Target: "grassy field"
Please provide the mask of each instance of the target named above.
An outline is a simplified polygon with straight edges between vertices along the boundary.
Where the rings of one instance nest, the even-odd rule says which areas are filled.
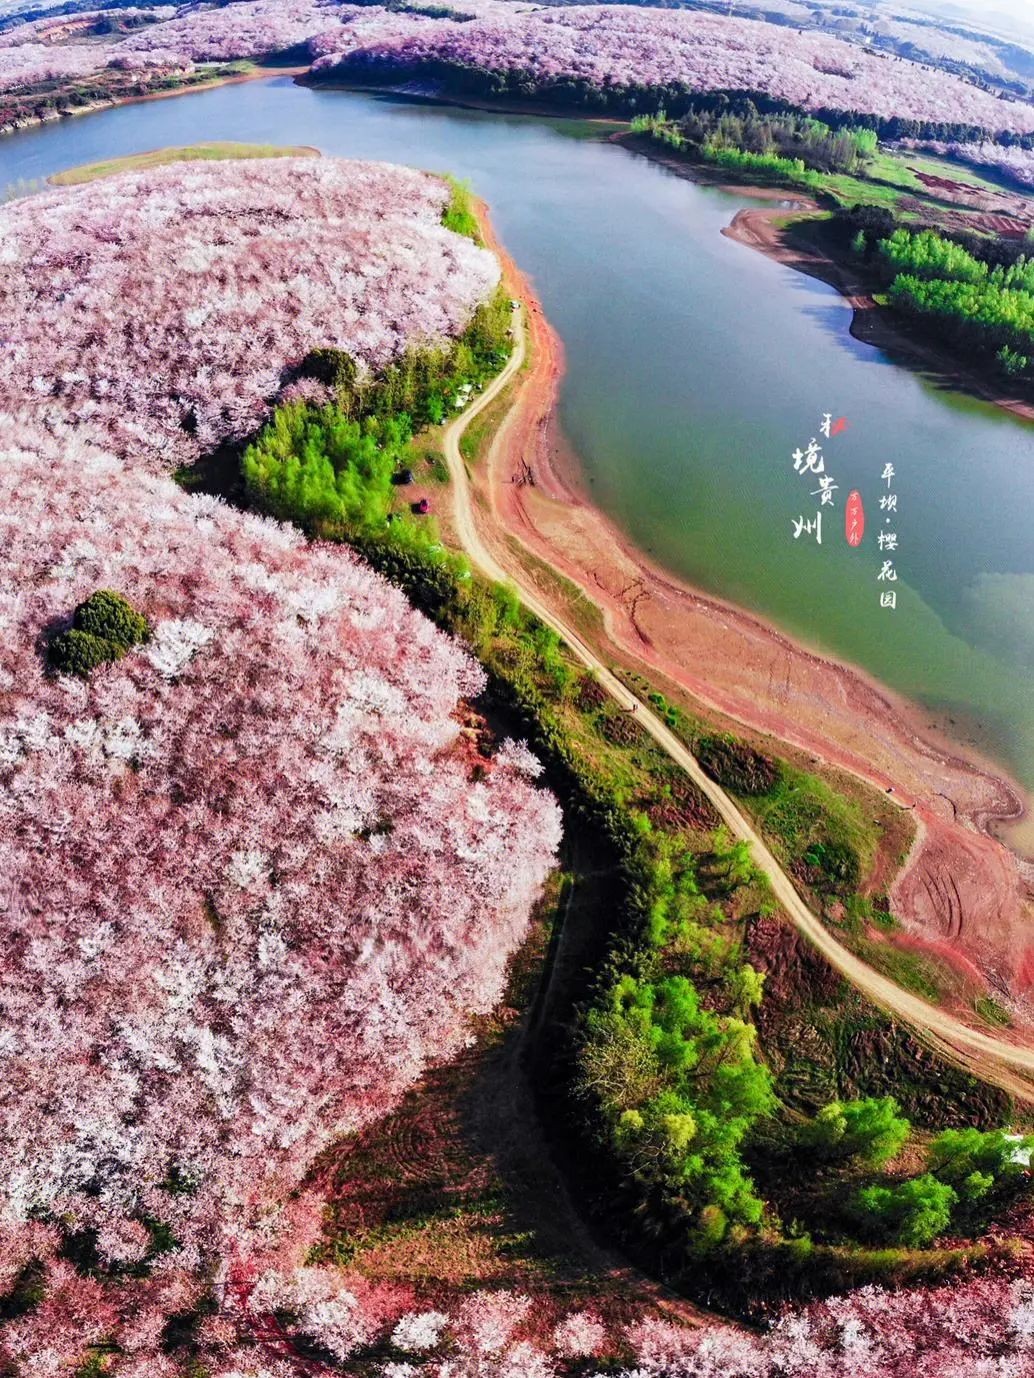
[[[1000,208],[1003,198],[1025,196],[1024,191],[990,168],[985,173],[946,157],[909,151],[898,152],[882,148],[868,162],[864,170],[854,174],[808,172],[803,180],[767,173],[756,168],[724,167],[697,157],[689,145],[677,151],[661,143],[664,153],[657,154],[657,143],[650,148],[649,136],[624,136],[632,146],[680,162],[691,163],[700,179],[725,185],[752,187],[760,185],[786,187],[788,191],[823,196],[839,205],[849,207],[859,203],[880,207],[906,218],[920,213],[973,211],[963,201],[953,199],[950,190],[926,187],[918,173],[960,184],[968,194],[995,197]]]
[[[873,160],[864,176],[830,175],[825,179],[825,189],[845,205],[863,202],[897,210],[903,197],[913,198],[943,209],[957,209],[958,203],[945,196],[939,196],[924,185],[915,173],[919,172],[963,184],[975,191],[998,196],[1009,187],[1003,181],[983,176],[972,169],[947,159],[914,153],[892,153],[881,150]]]
[[[156,167],[182,161],[263,158],[293,156],[320,157],[318,150],[307,146],[284,146],[235,142],[206,142],[182,147],[168,147],[84,165],[54,174],[49,180],[52,185],[62,186],[83,184],[123,172],[147,170]]]

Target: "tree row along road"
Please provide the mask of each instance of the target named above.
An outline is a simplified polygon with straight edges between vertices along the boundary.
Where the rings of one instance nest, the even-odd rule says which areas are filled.
[[[842,977],[886,1011],[911,1026],[934,1050],[1027,1102],[1034,1100],[1034,1085],[1016,1073],[1034,1077],[1034,1050],[973,1028],[908,991],[870,967],[835,938],[805,902],[756,829],[722,787],[708,777],[687,747],[645,703],[634,695],[569,623],[552,611],[526,583],[521,569],[508,569],[488,547],[475,519],[470,483],[459,440],[471,422],[517,378],[527,358],[527,335],[521,307],[514,307],[514,352],[501,373],[443,433],[443,446],[452,486],[453,511],[458,541],[479,571],[492,580],[513,585],[526,607],[565,641],[576,658],[595,674],[601,686],[627,711],[635,712],[637,722],[684,771],[713,804],[733,837],[748,842],[755,863],[766,875],[774,895],[799,930]]]

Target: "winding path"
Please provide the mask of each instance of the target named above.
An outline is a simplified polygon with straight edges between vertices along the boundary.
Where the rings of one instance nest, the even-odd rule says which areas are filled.
[[[691,752],[645,702],[635,696],[570,624],[551,610],[524,580],[520,568],[508,568],[486,543],[475,518],[470,481],[459,443],[468,426],[517,378],[527,358],[527,335],[521,305],[514,305],[514,351],[505,368],[473,403],[447,426],[441,438],[451,480],[456,537],[473,563],[488,579],[513,585],[527,608],[556,633],[621,707],[636,714],[636,721],[687,774],[712,803],[733,836],[749,843],[755,864],[767,875],[772,891],[796,926],[840,975],[876,1004],[908,1025],[941,1054],[1026,1102],[1034,1100],[1034,1050],[970,1027],[877,972],[839,942],[804,901],[760,835],[725,790],[707,776]]]

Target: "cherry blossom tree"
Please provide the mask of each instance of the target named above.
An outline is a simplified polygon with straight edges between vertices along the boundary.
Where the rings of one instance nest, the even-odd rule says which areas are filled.
[[[606,1341],[606,1329],[597,1315],[593,1311],[584,1310],[570,1313],[557,1324],[553,1333],[553,1342],[559,1354],[572,1360],[602,1355]]]
[[[293,1315],[296,1329],[311,1342],[315,1343],[341,1362],[374,1337],[374,1331],[357,1298],[330,1269],[306,1267],[287,1273],[271,1271],[262,1275],[251,1290],[248,1299],[249,1311],[258,1314],[286,1311]]]
[[[327,48],[335,34],[322,35],[314,48],[322,53],[313,64],[314,73],[327,73],[344,60],[390,70],[434,60],[521,74],[544,85],[562,78],[582,79],[596,86],[685,84],[699,91],[730,89],[766,93],[807,109],[825,108],[923,120],[969,123],[992,130],[1034,131],[1034,107],[1024,102],[1003,100],[964,79],[915,63],[887,58],[828,35],[805,32],[756,20],[685,10],[658,9],[635,5],[578,5],[524,11],[498,4],[470,23],[445,20],[357,48],[348,27],[341,31],[342,47],[336,54]]]
[[[442,179],[403,168],[327,157],[181,163],[31,197],[0,208],[0,333],[6,362],[0,381],[0,409],[19,410],[29,398],[36,416],[100,428],[110,449],[157,473],[188,462],[224,441],[244,438],[264,420],[288,370],[317,346],[340,347],[374,368],[388,362],[408,345],[456,336],[499,280],[495,256],[439,223],[449,192]]]
[[[507,0],[466,0],[454,7],[474,21],[324,0],[241,0],[215,8],[192,6],[108,44],[48,45],[46,30],[36,27],[23,47],[0,47],[0,91],[11,91],[43,81],[82,76],[124,66],[189,69],[195,63],[262,57],[292,49],[313,58],[315,72],[327,72],[348,59],[393,69],[434,59],[523,74],[545,85],[562,77],[579,77],[597,85],[685,83],[698,90],[731,89],[757,91],[803,106],[973,124],[991,131],[1034,131],[1034,107],[1024,102],[999,98],[980,86],[921,63],[881,55],[833,36],[724,14],[623,5],[583,5],[549,8]]]
[[[0,877],[0,1064],[0,1230],[40,1232],[39,1217],[93,1237],[101,1270],[165,1258],[183,1268],[262,1257],[282,1227],[300,1237],[283,1204],[324,1146],[382,1114],[431,1061],[445,1058],[466,1040],[468,1015],[493,1005],[559,837],[558,808],[529,778],[533,764],[512,748],[472,780],[454,710],[484,682],[478,666],[344,549],[310,546],[294,531],[182,492],[168,479],[132,473],[80,433],[49,436],[8,419],[0,430]],[[151,641],[82,681],[48,675],[41,644],[95,588],[123,591],[154,627]]]

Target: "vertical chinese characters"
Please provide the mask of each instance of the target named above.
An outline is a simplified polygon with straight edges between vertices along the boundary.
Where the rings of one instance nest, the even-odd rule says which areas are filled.
[[[798,447],[791,455],[795,472],[802,477],[813,476],[819,486],[810,492],[811,497],[818,499],[817,509],[813,518],[805,517],[804,513],[792,521],[794,540],[799,540],[802,535],[814,536],[817,544],[822,545],[822,508],[834,505],[838,485],[826,469],[825,458],[817,438],[813,437],[804,449]],[[834,422],[831,413],[825,413],[820,428],[822,434],[827,440],[840,433],[846,426],[844,418]]]
[[[896,472],[893,464],[887,462],[880,477],[887,490],[880,496],[880,509],[884,516],[883,526],[878,535],[878,544],[881,555],[892,555],[898,551],[898,536],[896,530],[887,529],[895,524],[898,507],[898,495],[893,489]],[[883,558],[876,581],[883,586],[880,592],[880,608],[894,610],[897,606],[897,590],[886,586],[898,583],[898,576],[894,558]]]

